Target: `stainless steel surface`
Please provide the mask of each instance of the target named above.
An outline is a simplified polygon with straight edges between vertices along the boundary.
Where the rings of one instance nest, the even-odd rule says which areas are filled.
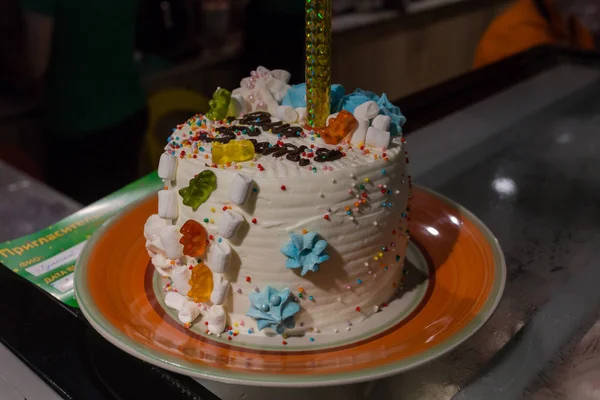
[[[600,300],[594,294],[594,286],[582,283],[598,281],[597,253],[600,249],[599,208],[600,156],[600,71],[579,67],[559,67],[461,112],[425,129],[409,141],[417,175],[415,182],[424,183],[462,204],[481,218],[498,238],[506,256],[508,267],[508,280],[504,296],[496,313],[485,327],[457,350],[429,365],[398,378],[396,387],[409,398],[449,399],[470,381],[470,385],[456,399],[517,399],[536,376],[551,369],[547,362],[563,357],[564,346],[581,337],[589,326],[591,316],[597,315]],[[562,376],[554,376],[552,392],[556,392]],[[544,383],[527,391],[526,398],[540,390]],[[510,340],[510,346],[500,354],[496,353]],[[437,166],[426,165],[430,158],[437,160]]]
[[[58,192],[18,171],[0,160],[0,242],[14,239],[40,230],[75,212],[81,208],[79,204]]]

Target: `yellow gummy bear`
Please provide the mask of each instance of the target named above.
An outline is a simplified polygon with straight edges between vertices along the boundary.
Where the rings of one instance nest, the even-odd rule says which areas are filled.
[[[216,164],[225,164],[229,162],[236,162],[247,161],[253,159],[255,155],[255,151],[253,143],[249,140],[234,141],[224,144],[214,142],[212,148],[212,161]]]
[[[213,288],[213,275],[211,270],[203,263],[199,263],[192,269],[192,276],[189,282],[191,288],[187,294],[195,303],[205,302],[210,299],[210,295]]]

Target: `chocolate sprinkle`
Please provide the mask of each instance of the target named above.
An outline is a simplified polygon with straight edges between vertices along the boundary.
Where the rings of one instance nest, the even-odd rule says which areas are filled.
[[[276,134],[280,134],[288,136],[299,136],[303,130],[300,126],[290,126],[292,125],[280,121],[274,122],[271,119],[271,115],[266,112],[259,111],[243,115],[245,116],[238,120],[241,125],[259,126]]]
[[[343,154],[338,150],[332,149],[320,148],[316,150],[314,160],[317,162],[319,162],[334,161],[342,158]]]
[[[286,155],[286,159],[293,162],[299,162],[300,166],[305,166],[309,164],[310,160],[301,157],[301,154],[309,148],[303,145],[299,147],[295,145],[290,143],[286,143],[282,146],[278,144],[270,147],[268,142],[257,142],[256,139],[248,139],[253,143],[256,153],[266,155],[271,155],[278,158]]]

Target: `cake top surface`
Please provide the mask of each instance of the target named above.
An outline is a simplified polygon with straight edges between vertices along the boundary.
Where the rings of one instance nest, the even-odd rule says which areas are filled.
[[[205,114],[197,114],[175,128],[169,138],[165,148],[165,153],[185,160],[200,167],[228,169],[258,178],[285,177],[301,177],[313,174],[329,174],[335,171],[364,166],[384,165],[402,154],[403,142],[401,127],[405,120],[399,109],[388,101],[385,95],[380,96],[359,89],[346,95],[342,85],[331,85],[331,114],[326,128],[313,129],[306,124],[306,84],[290,86],[288,72],[280,70],[270,71],[263,67],[259,67],[248,77],[241,80],[240,87],[230,92],[218,87],[210,102],[211,110]]]
[[[177,127],[170,137],[165,149],[167,153],[188,161],[199,166],[228,169],[248,175],[266,177],[301,176],[324,173],[370,164],[378,161],[384,163],[394,159],[402,150],[401,138],[392,139],[388,148],[377,148],[362,146],[354,146],[348,143],[333,145],[326,144],[314,130],[304,129],[298,124],[284,124],[296,130],[294,136],[269,131],[268,127],[240,124],[240,120],[229,121],[212,121],[203,115],[196,115]],[[262,154],[256,151],[253,157],[246,161],[231,161],[217,164],[213,159],[213,146],[221,146],[225,143],[229,145],[244,141],[250,141]],[[266,116],[271,123],[277,123],[282,121],[272,116]],[[252,119],[254,114],[247,114],[245,120]]]

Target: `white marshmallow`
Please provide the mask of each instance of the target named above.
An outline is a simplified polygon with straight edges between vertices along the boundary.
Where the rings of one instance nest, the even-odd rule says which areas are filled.
[[[375,117],[370,125],[381,130],[385,131],[389,131],[390,129],[391,121],[391,117],[390,117],[386,115],[382,115],[380,114]]]
[[[281,80],[275,79],[267,79],[265,86],[269,91],[276,102],[280,104],[287,93],[290,88],[291,87]]]
[[[298,114],[298,123],[302,124],[306,122],[307,118],[307,111],[305,107],[300,107],[295,109],[295,110]]]
[[[271,70],[271,74],[277,79],[286,83],[286,84],[289,83],[290,79],[291,79],[291,75],[288,71],[279,69]]]
[[[354,116],[357,120],[358,124],[357,128],[353,134],[351,140],[351,145],[358,146],[365,143],[368,127],[369,129],[369,120],[365,118]]]
[[[210,248],[208,256],[208,265],[212,271],[222,274],[226,273],[230,261],[231,255],[231,247],[225,242],[218,242],[213,245]]]
[[[210,300],[213,304],[218,305],[223,304],[228,292],[231,283],[227,280],[221,279],[220,282],[215,281],[213,289],[211,293]]]
[[[181,235],[177,227],[172,225],[164,227],[160,232],[160,241],[165,252],[168,258],[174,260],[181,258],[183,255],[183,245],[179,242]]]
[[[335,114],[330,114],[327,119],[326,124],[326,126],[329,126],[330,120],[331,120],[337,117],[339,113],[333,113]]]
[[[146,239],[146,248],[148,252],[150,257],[154,257],[156,254],[163,253],[162,246],[160,242],[159,234],[161,229],[167,225],[167,221],[161,218],[158,214],[154,214],[148,218],[144,226],[144,236]]]
[[[189,280],[191,279],[192,272],[188,266],[181,266],[173,269],[171,273],[171,280],[172,278],[174,288],[180,293],[187,294],[191,288],[189,284]]]
[[[279,106],[277,109],[275,116],[281,120],[287,123],[293,123],[297,121],[298,119],[298,114],[294,108],[290,106]]]
[[[171,262],[164,254],[164,252],[158,253],[152,256],[151,259],[152,263],[161,276],[165,277],[169,277],[171,275],[172,267]]]
[[[244,97],[240,94],[232,94],[229,106],[229,109],[228,114],[230,114],[236,117],[238,117],[243,114],[245,113],[245,102]]]
[[[158,193],[158,215],[162,218],[171,220],[176,219],[178,215],[177,192],[174,190],[160,190]]]
[[[163,219],[157,214],[152,214],[147,220],[144,226],[144,235],[147,240],[152,241],[159,239],[159,234],[163,227],[167,226],[167,222]]]
[[[239,228],[244,221],[243,215],[231,210],[224,211],[224,213],[219,223],[219,227],[218,231],[219,235],[223,237],[228,239],[234,236],[237,232]]]
[[[274,115],[276,111],[279,106],[279,104],[272,95],[264,85],[258,86],[258,83],[256,91],[255,89],[257,101],[254,103],[255,109],[258,109],[258,104],[261,102],[265,103],[267,107],[267,111]]]
[[[390,131],[384,131],[372,126],[368,128],[366,139],[366,144],[373,147],[380,148],[386,148],[389,146],[390,136]]]
[[[171,181],[175,180],[176,176],[177,165],[178,161],[176,157],[170,154],[162,153],[159,160],[158,171],[158,176],[162,179]]]
[[[253,186],[253,180],[248,176],[236,173],[230,186],[229,193],[229,199],[234,203],[239,205],[243,205],[247,200],[249,196]]]
[[[165,295],[165,303],[167,307],[180,311],[185,303],[188,301],[186,296],[184,296],[181,294],[176,292],[170,291]]]
[[[200,306],[195,303],[191,301],[186,301],[183,305],[181,309],[178,314],[178,319],[184,324],[188,323],[192,323],[200,314]]]
[[[376,117],[379,113],[379,108],[374,101],[368,101],[356,107],[353,114],[357,117],[360,117],[368,119],[372,119]]]
[[[208,323],[208,331],[214,334],[219,334],[223,332],[226,326],[226,317],[224,309],[222,305],[212,305],[208,310],[206,314],[206,319]]]

